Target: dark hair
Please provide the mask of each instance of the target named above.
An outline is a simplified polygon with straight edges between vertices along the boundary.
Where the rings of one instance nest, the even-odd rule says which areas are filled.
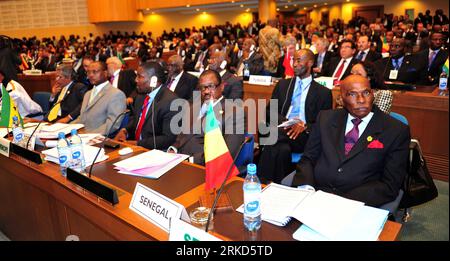
[[[346,43],[350,43],[351,44],[351,48],[354,49],[356,49],[356,43],[352,40],[347,39],[343,39],[340,43],[339,45],[339,49],[342,45],[342,44]]]
[[[199,79],[206,76],[210,74],[213,74],[215,77],[218,83],[216,84],[219,85],[220,85],[222,81],[222,79],[219,73],[213,70],[207,70],[203,71],[199,77]]]
[[[142,64],[141,65],[141,66],[146,73],[147,75],[151,76],[155,75],[158,79],[158,82],[163,83],[167,82],[166,81],[166,77],[164,69],[162,65],[161,65],[157,62],[146,62]]]
[[[374,63],[366,61],[360,61],[356,64],[361,64],[364,68],[367,74],[367,78],[368,78],[370,82],[371,88],[376,89],[386,89],[385,85],[384,84],[384,80],[381,74],[377,71],[375,66]]]

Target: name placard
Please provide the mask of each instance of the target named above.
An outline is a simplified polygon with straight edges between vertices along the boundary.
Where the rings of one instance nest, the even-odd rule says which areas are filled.
[[[174,222],[175,220],[179,220],[181,217],[185,220],[190,220],[184,207],[180,204],[149,188],[137,182],[134,192],[129,208],[147,220],[161,228],[167,232],[169,232],[170,228],[170,221]]]
[[[271,85],[271,78],[273,77],[269,76],[254,75],[250,75],[249,79],[249,83],[252,84],[260,85],[264,85],[268,86]]]
[[[3,156],[9,157],[10,149],[10,143],[12,143],[8,140],[1,137],[0,138],[0,154],[5,155]]]
[[[333,86],[333,82],[334,78],[332,77],[327,77],[321,76],[323,77],[314,78],[315,81],[320,84],[330,89],[331,89],[335,86]]]
[[[222,241],[222,240],[204,231],[185,222],[181,220],[177,219],[178,220],[172,221],[171,229],[169,235],[169,241]]]

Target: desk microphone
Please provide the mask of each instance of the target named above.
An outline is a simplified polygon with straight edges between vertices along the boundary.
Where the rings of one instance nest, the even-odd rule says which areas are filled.
[[[107,140],[109,135],[110,135],[113,128],[119,118],[123,115],[129,112],[130,110],[128,109],[126,109],[116,117],[112,125],[101,143],[98,151],[95,157],[94,158],[93,162],[90,167],[88,177],[91,178],[91,176],[92,170],[96,160],[97,159],[99,155],[101,150],[103,149],[105,145],[105,141]]]
[[[42,123],[44,121],[40,121],[36,126],[33,131],[29,139],[28,140],[25,148],[28,149],[28,147],[32,137],[35,133],[39,127]],[[59,102],[55,103],[49,111],[44,115],[44,119],[48,119],[48,117],[52,109],[56,106],[62,102],[62,100]],[[34,151],[34,148],[33,149]]]
[[[253,140],[253,136],[249,137],[245,137],[244,141],[241,144],[234,158],[232,163],[229,168],[227,174],[218,191],[214,199],[213,204],[209,213],[208,218],[206,224],[205,232],[208,232],[209,223],[215,208],[222,192],[225,184],[229,177],[231,173],[233,166],[235,166],[235,162],[241,151],[244,145],[249,142]]]

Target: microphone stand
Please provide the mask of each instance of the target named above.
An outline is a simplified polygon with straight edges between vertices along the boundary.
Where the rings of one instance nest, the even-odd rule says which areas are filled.
[[[224,188],[225,184],[228,179],[230,175],[236,160],[240,153],[244,145],[253,139],[253,137],[249,137],[251,138],[245,138],[243,142],[241,144],[238,151],[235,156],[232,163],[229,168],[227,174],[218,191],[214,199],[213,204],[210,211],[208,215],[208,218],[206,224],[205,232],[208,232],[209,225],[214,209],[216,206],[222,192]]]
[[[34,129],[32,133],[28,139],[27,144],[26,142],[26,147],[24,148],[28,149],[29,144],[33,136],[43,121],[40,121]],[[31,149],[34,150],[34,149],[35,148]]]
[[[114,121],[106,135],[101,143],[98,151],[95,157],[94,158],[93,162],[90,167],[88,174],[88,177],[91,178],[91,176],[92,170],[96,160],[97,159],[99,155],[101,150],[104,148],[105,142],[106,141],[118,119],[123,115],[129,112],[131,110],[126,109],[126,110],[119,114]]]

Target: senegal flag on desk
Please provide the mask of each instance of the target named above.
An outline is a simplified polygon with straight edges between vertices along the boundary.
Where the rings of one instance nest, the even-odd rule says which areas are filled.
[[[206,172],[205,190],[209,190],[220,186],[224,180],[230,167],[233,163],[232,157],[227,147],[213,109],[213,104],[211,101],[206,116],[204,143],[204,148]],[[230,177],[236,176],[239,172],[237,168],[233,164]]]
[[[12,127],[13,123],[12,117],[17,116],[22,126],[23,126],[23,121],[17,109],[13,99],[12,100],[9,94],[9,93],[4,86],[0,82],[1,90],[1,101],[0,122],[0,127],[4,127],[8,128]]]

